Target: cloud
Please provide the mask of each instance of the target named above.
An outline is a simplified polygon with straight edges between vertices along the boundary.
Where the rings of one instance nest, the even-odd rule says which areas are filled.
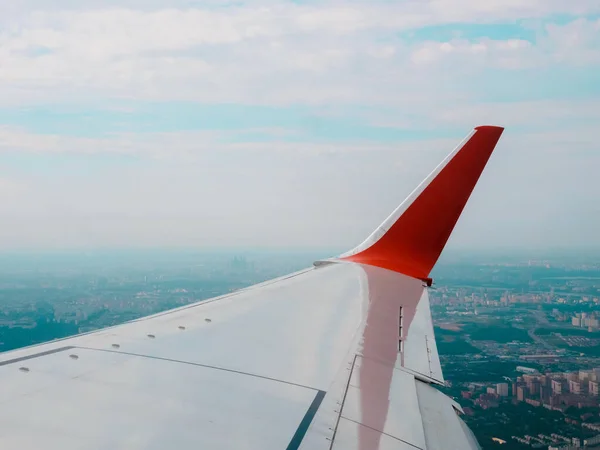
[[[597,21],[575,20],[565,25],[548,25],[535,43],[521,39],[494,40],[483,37],[474,40],[456,39],[444,42],[412,42],[402,38],[400,32],[427,25],[455,23],[458,28],[463,21],[495,21],[557,13],[589,12],[597,9],[594,2],[460,2],[456,4],[439,0],[429,2],[300,4],[288,3],[244,4],[227,7],[143,10],[121,8],[38,11],[23,16],[0,33],[0,101],[7,105],[56,102],[54,101],[89,102],[108,97],[159,100],[188,100],[206,102],[240,102],[252,104],[321,104],[330,102],[388,104],[404,101],[413,93],[435,91],[444,96],[443,89],[436,89],[438,77],[428,72],[436,65],[444,66],[450,79],[477,75],[484,69],[516,70],[562,64],[598,64]]]
[[[518,39],[511,39],[502,41],[486,39],[481,39],[475,42],[459,39],[446,42],[425,42],[412,51],[411,60],[415,65],[431,65],[445,62],[457,66],[468,64],[472,67],[483,67],[509,69],[521,69],[535,66],[536,52],[531,42]]]
[[[362,240],[463,137],[375,145],[367,143],[298,144],[286,142],[204,144],[200,133],[170,133],[131,137],[127,146],[105,139],[99,145],[135,156],[133,161],[118,164],[114,153],[85,154],[85,158],[58,158],[58,154],[35,153],[35,164],[3,161],[1,168],[26,189],[13,190],[10,196],[0,195],[1,220],[0,248],[24,247],[173,246],[189,247],[222,245],[279,247],[293,244],[347,248]],[[598,211],[593,205],[600,186],[594,171],[600,161],[594,149],[594,127],[590,127],[583,136],[563,131],[520,134],[507,131],[478,186],[453,239],[453,246],[527,245],[540,246],[559,240],[564,246],[597,242]],[[64,139],[61,143],[65,151],[78,149],[83,141]]]
[[[239,129],[231,131],[192,131],[129,133],[114,133],[101,137],[91,138],[74,136],[31,133],[24,129],[16,127],[0,127],[0,154],[43,155],[124,155],[139,158],[183,162],[202,161],[205,154],[238,154],[242,152],[254,154],[258,152],[265,154],[276,152],[312,156],[354,153],[361,152],[368,154],[380,152],[397,152],[399,148],[409,148],[414,144],[411,140],[400,145],[397,141],[387,143],[364,141],[363,142],[320,140],[308,137],[308,140],[294,141],[289,139],[296,131],[284,129]],[[244,135],[258,133],[260,140],[245,140]],[[449,142],[443,139],[439,142]]]
[[[600,19],[590,20],[581,18],[573,21],[564,25],[548,24],[546,28],[548,36],[545,44],[548,48],[552,48],[554,59],[557,63],[583,65],[595,65],[600,64]]]
[[[154,158],[163,158],[170,155],[174,156],[181,155],[194,151],[201,151],[214,145],[218,133],[202,131],[186,134],[153,133],[143,134],[117,133],[110,136],[99,138],[87,138],[56,134],[36,134],[17,127],[0,127],[0,152],[12,152],[36,154],[81,154],[85,155],[108,154],[116,154]]]
[[[0,164],[0,209],[4,226],[0,233],[0,247],[19,245],[39,246],[206,245],[333,245],[348,248],[369,233],[472,126],[485,122],[509,127],[453,242],[462,245],[493,243],[596,242],[600,212],[589,207],[600,188],[593,170],[600,162],[595,152],[600,89],[594,76],[600,63],[600,3],[595,0],[451,0],[282,2],[271,0],[170,2],[170,8],[155,0],[58,1],[27,0],[0,4]],[[487,34],[487,24],[502,32]]]
[[[435,121],[456,126],[466,126],[473,123],[499,123],[520,134],[530,133],[535,130],[572,130],[574,125],[583,127],[591,131],[594,124],[600,122],[600,100],[596,99],[586,100],[553,101],[548,100],[519,102],[494,102],[465,104],[432,112],[432,117]],[[588,138],[578,133],[577,138]]]

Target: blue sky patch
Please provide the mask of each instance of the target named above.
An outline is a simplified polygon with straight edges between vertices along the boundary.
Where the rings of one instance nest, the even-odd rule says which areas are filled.
[[[526,21],[509,24],[508,23],[488,24],[458,23],[429,26],[403,33],[400,36],[412,42],[431,41],[437,41],[442,42],[457,39],[475,40],[485,38],[496,40],[521,39],[523,40],[534,41],[536,36],[536,30],[529,26],[525,26]]]
[[[364,141],[387,142],[431,138],[431,132],[423,130],[371,126],[352,116],[346,117],[328,117],[308,107],[301,106],[281,107],[254,106],[227,104],[206,104],[175,102],[160,103],[139,103],[120,110],[55,107],[44,107],[15,110],[0,109],[0,124],[23,128],[33,133],[97,138],[123,133],[137,133],[207,131],[231,132],[229,137],[224,138],[227,142],[284,140],[294,142],[321,140],[326,141]]]

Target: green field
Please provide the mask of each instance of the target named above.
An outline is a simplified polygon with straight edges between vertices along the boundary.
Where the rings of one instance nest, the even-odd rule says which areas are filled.
[[[438,351],[439,355],[450,355],[473,354],[481,353],[480,350],[464,340],[464,333],[460,331],[447,330],[435,326],[435,332]]]
[[[469,343],[463,340],[456,340],[447,342],[441,341],[437,342],[438,353],[441,355],[449,355],[472,354],[477,354],[482,352],[480,350]]]
[[[442,367],[445,378],[454,382],[500,382],[504,380],[504,377],[515,377],[521,374],[515,370],[518,364],[515,362],[496,360],[487,360],[478,361],[472,360],[466,365],[464,361],[456,362],[445,362]],[[537,365],[527,364],[531,367],[537,368]]]
[[[481,340],[494,341],[500,343],[506,343],[514,341],[527,342],[533,342],[526,330],[513,327],[501,322],[492,323],[480,326],[475,326],[474,324],[470,324],[464,331],[469,334],[472,340]]]
[[[535,330],[535,334],[540,336],[549,335],[555,333],[559,333],[565,336],[583,336],[591,338],[600,338],[600,332],[590,332],[586,329],[578,328],[538,328]]]

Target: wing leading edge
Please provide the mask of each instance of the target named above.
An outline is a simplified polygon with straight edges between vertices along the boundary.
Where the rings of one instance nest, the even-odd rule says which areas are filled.
[[[307,270],[223,296],[103,330],[6,353],[0,355],[0,447],[5,448],[75,449],[80,448],[181,448],[287,450],[466,449],[479,447],[459,416],[460,406],[433,387],[443,382],[430,315],[427,286],[422,280],[428,277],[502,130],[495,127],[478,127],[367,241],[350,253]]]

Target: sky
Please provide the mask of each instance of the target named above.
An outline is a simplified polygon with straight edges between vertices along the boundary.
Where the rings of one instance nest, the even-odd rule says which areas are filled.
[[[173,247],[178,248],[349,248],[361,242],[473,127],[487,123],[507,128],[449,243],[453,249],[600,247],[600,147],[597,140],[600,121],[600,2],[593,0],[375,0],[364,1],[180,0],[24,0],[0,4],[0,250]]]

